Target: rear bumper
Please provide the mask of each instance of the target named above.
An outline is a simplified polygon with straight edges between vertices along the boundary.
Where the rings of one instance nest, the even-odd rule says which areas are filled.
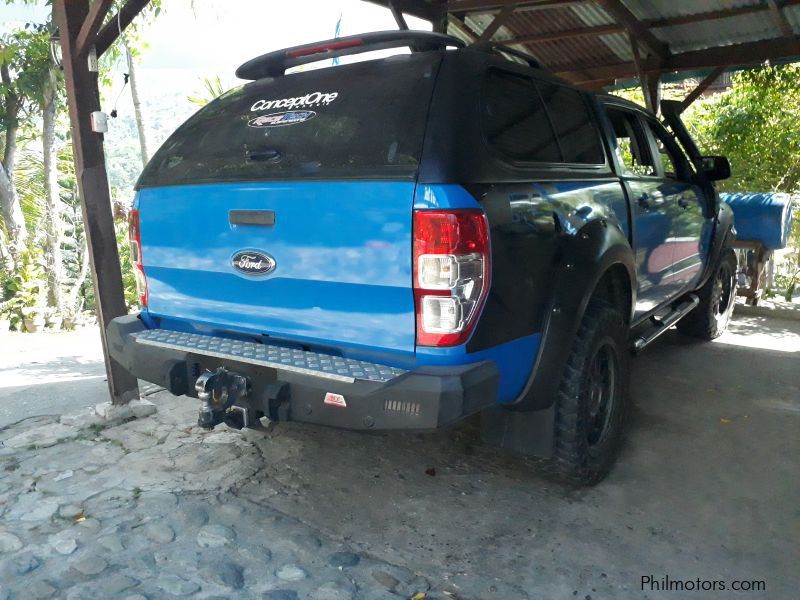
[[[138,378],[163,386],[173,394],[195,396],[194,383],[201,372],[223,367],[249,377],[252,391],[246,400],[238,403],[252,413],[253,417],[267,416],[274,420],[298,421],[352,430],[433,430],[448,426],[496,402],[499,377],[495,364],[489,361],[449,367],[425,367],[401,373],[384,381],[339,377],[326,372],[313,373],[306,369],[256,364],[243,357],[194,348],[167,347],[146,343],[143,334],[149,330],[135,314],[113,319],[107,329],[109,350],[113,358]],[[323,401],[329,392],[344,397],[346,407],[327,404]]]

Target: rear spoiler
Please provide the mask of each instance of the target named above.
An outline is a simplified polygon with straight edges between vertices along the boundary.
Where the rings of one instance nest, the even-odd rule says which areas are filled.
[[[442,34],[424,31],[396,30],[392,31],[373,32],[312,43],[268,53],[247,61],[236,70],[235,74],[239,79],[255,80],[265,77],[275,77],[283,75],[287,69],[304,64],[337,57],[379,50],[403,47],[410,47],[415,51],[435,50],[450,47],[461,48],[465,46],[464,42],[454,37]]]

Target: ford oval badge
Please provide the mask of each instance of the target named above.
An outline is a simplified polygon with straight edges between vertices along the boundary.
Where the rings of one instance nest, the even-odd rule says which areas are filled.
[[[276,263],[272,257],[264,253],[250,250],[242,250],[233,255],[232,260],[232,266],[240,272],[249,275],[264,275],[269,273],[275,269]]]

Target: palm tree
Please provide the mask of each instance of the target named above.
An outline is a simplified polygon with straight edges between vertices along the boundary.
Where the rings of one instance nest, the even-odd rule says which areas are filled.
[[[127,37],[123,36],[122,39],[124,45],[128,70],[129,81],[131,89],[131,94],[140,147],[141,158],[143,167],[146,166],[149,159],[149,155],[145,122],[141,106],[135,62],[131,47]]]

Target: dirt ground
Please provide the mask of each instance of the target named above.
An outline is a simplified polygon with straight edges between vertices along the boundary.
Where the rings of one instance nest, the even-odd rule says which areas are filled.
[[[797,598],[800,557],[800,322],[741,315],[734,319],[729,333],[714,343],[700,344],[671,331],[634,361],[633,408],[628,439],[619,463],[606,481],[586,491],[567,488],[543,479],[530,461],[481,445],[471,424],[436,434],[365,435],[292,424],[278,425],[271,434],[216,432],[218,445],[193,428],[197,401],[174,398],[163,392],[148,397],[160,407],[155,415],[88,436],[80,434],[58,444],[94,444],[123,451],[112,463],[116,478],[103,481],[131,503],[126,511],[104,504],[104,496],[80,493],[98,472],[84,476],[77,451],[6,446],[11,436],[48,424],[29,419],[0,431],[0,460],[21,466],[0,472],[0,495],[7,499],[0,523],[0,551],[4,532],[18,539],[0,559],[0,599],[30,590],[31,582],[45,582],[57,597],[81,597],[109,573],[137,581],[118,594],[155,598],[177,590],[203,597],[326,598],[397,598],[424,591],[431,598],[730,598],[732,591],[664,593],[642,585],[642,577],[687,581],[764,582],[765,591],[735,592],[735,598]],[[174,532],[164,551],[138,539],[129,546],[157,558],[141,563],[138,576],[123,559],[108,558],[101,575],[87,575],[74,567],[57,577],[47,568],[57,557],[42,539],[64,535],[65,525],[51,514],[44,522],[22,521],[18,482],[36,477],[51,482],[69,469],[75,472],[71,491],[99,523],[95,537],[83,536],[67,559],[84,566],[101,536],[124,536],[155,518]],[[228,578],[208,573],[209,548],[198,544],[199,528],[217,524],[234,530],[236,552],[228,551]],[[11,366],[0,363],[0,412],[18,396],[20,372],[27,368],[17,357]],[[67,478],[35,490],[60,512]],[[335,552],[348,552],[358,557],[358,566],[332,569]],[[30,554],[43,566],[21,573],[14,565]],[[306,574],[298,580],[283,580],[287,566],[297,566]],[[48,414],[47,394],[39,394],[38,414]],[[200,508],[206,517],[192,520],[178,516]],[[42,468],[43,451],[62,463]],[[92,381],[99,403],[104,393],[102,379]],[[176,503],[152,500],[158,493],[171,493]],[[265,560],[261,547],[271,547],[271,559]],[[160,465],[158,445],[168,454]]]

